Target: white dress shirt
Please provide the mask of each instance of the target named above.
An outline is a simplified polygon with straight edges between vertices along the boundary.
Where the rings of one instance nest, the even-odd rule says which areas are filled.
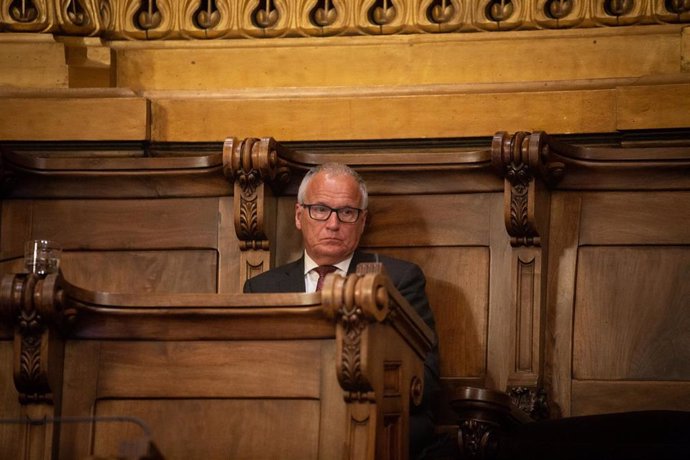
[[[318,267],[318,266],[305,251],[304,254],[304,265],[305,287],[305,292],[310,293],[315,292],[319,276],[319,275],[314,269]],[[348,258],[334,265],[336,269],[335,273],[345,276],[346,275],[353,256],[352,253]]]

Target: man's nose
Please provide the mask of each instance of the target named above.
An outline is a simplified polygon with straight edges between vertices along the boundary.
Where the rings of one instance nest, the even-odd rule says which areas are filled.
[[[333,211],[327,220],[327,226],[330,228],[336,228],[340,226],[340,221],[335,211]]]

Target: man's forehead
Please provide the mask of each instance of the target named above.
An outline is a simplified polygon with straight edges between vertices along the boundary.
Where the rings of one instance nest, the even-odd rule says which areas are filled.
[[[346,174],[332,174],[324,172],[320,172],[312,178],[306,191],[312,195],[323,195],[346,196],[358,199],[360,198],[360,189],[354,177]]]
[[[359,207],[361,200],[361,192],[356,180],[351,176],[344,174],[336,175],[320,173],[313,177],[306,191],[306,201],[333,206],[350,206]]]

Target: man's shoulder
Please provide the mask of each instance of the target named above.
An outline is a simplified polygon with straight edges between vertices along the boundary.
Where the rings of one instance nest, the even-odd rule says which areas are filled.
[[[244,288],[244,292],[296,292],[300,290],[300,286],[296,282],[301,274],[302,258],[298,260],[270,269],[265,272],[254,276],[245,282]]]
[[[270,269],[260,274],[255,276],[255,278],[270,277],[276,276],[293,271],[294,269],[298,269],[298,267],[302,262],[301,258],[292,262],[287,263]]]

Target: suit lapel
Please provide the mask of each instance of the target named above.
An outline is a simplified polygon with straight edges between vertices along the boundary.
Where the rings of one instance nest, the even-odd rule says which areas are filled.
[[[291,263],[284,266],[283,275],[280,279],[281,292],[305,292],[304,271],[304,257],[301,258]]]

